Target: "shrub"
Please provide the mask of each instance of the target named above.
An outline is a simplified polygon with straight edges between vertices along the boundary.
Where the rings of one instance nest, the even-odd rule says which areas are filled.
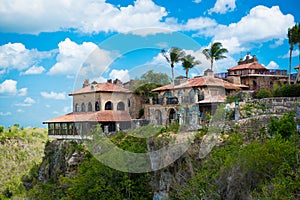
[[[264,98],[268,98],[273,96],[271,91],[270,90],[265,88],[261,88],[261,89],[253,93],[253,97],[259,99]]]

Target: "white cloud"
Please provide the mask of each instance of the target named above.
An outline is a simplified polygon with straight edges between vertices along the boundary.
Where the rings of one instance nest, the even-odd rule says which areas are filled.
[[[51,91],[50,93],[46,92],[41,92],[41,96],[45,98],[53,99],[58,100],[62,100],[66,99],[66,94],[65,92],[59,93],[58,93]]]
[[[7,112],[3,113],[5,112],[0,112],[0,116],[7,116],[12,115],[11,112]]]
[[[43,59],[50,56],[52,52],[41,52],[35,49],[30,49],[32,50],[26,49],[26,47],[21,43],[8,43],[1,46],[0,47],[0,69],[8,70],[13,69],[23,70],[38,63],[39,62]]]
[[[213,8],[212,8],[207,12],[210,14],[214,12],[217,13],[224,14],[228,11],[230,12],[234,10],[236,7],[235,0],[217,0]]]
[[[130,78],[129,71],[127,70],[116,70],[114,69],[110,72],[109,77],[113,80],[118,79],[122,81],[122,82],[126,82],[130,80]]]
[[[70,113],[72,111],[72,107],[70,106],[65,106],[62,111],[64,113]]]
[[[300,56],[299,55],[299,50],[298,49],[294,49],[292,52],[292,57]],[[283,55],[278,58],[289,58],[290,56],[290,51],[289,51],[284,55]]]
[[[40,74],[44,72],[45,70],[46,69],[42,66],[34,66],[36,65],[33,66],[25,71],[24,73],[20,73],[26,75]]]
[[[14,80],[9,79],[7,80],[3,81],[5,82],[0,83],[0,93],[5,94],[13,95],[24,96],[27,94],[27,88],[22,88],[18,90],[17,88],[17,84],[18,82]]]
[[[26,96],[27,94],[28,88],[22,88],[18,90],[18,96]]]
[[[24,103],[19,103],[15,104],[15,106],[26,107],[32,106],[32,104],[36,103],[35,100],[29,97],[26,97],[24,101]]]
[[[89,73],[96,74],[100,74],[104,72],[108,65],[112,62],[113,58],[112,58],[114,54],[108,51],[100,49],[97,45],[91,42],[83,42],[82,44],[78,44],[72,41],[68,38],[58,44],[59,48],[59,52],[56,58],[57,62],[49,71],[48,74],[51,75],[65,74],[69,76],[72,75],[76,75],[79,70],[79,74],[85,76]]]
[[[193,0],[194,3],[199,3],[203,0]]]
[[[266,68],[271,69],[279,69],[279,65],[274,61],[270,61],[268,65],[267,64]]]
[[[34,104],[36,101],[33,99],[29,97],[25,97],[27,98],[24,100],[25,103]]]
[[[151,27],[167,27],[162,21],[163,17],[168,16],[165,8],[157,5],[151,0],[138,0],[134,1],[133,5],[129,5],[125,7],[120,7],[107,3],[103,0],[98,1],[88,0],[71,0],[65,1],[55,0],[49,1],[29,0],[25,0],[21,2],[17,0],[12,0],[10,1],[2,2],[0,13],[0,31],[5,32],[32,33],[37,34],[41,32],[53,32],[61,30],[72,29],[78,30],[87,33],[97,33],[101,31],[109,32],[110,31],[115,31],[124,33],[138,28]]]
[[[17,112],[22,113],[20,112],[24,112],[25,111],[21,109],[17,109]]]
[[[188,20],[182,27],[183,30],[206,30],[210,28],[215,27],[217,24],[217,22],[213,19],[205,17],[200,17],[196,18],[193,18]]]

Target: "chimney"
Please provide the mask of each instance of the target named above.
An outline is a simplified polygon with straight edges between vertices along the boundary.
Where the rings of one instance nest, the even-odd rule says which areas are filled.
[[[89,84],[89,79],[85,79],[84,83],[83,84],[83,88],[87,87],[91,84]]]
[[[214,75],[213,71],[210,69],[208,69],[204,71],[204,76],[211,77],[215,76]]]
[[[107,82],[108,83],[112,83],[112,79],[108,79]]]

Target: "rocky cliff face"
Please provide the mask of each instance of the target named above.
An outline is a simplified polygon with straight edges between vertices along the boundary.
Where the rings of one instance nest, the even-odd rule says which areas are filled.
[[[27,190],[33,188],[33,183],[37,181],[45,183],[54,182],[58,180],[59,176],[64,176],[66,177],[71,176],[76,173],[79,163],[83,161],[85,153],[82,149],[82,141],[60,140],[55,140],[53,141],[48,141],[45,147],[44,151],[45,155],[42,162],[38,168],[38,173],[33,176],[24,178],[23,183]]]

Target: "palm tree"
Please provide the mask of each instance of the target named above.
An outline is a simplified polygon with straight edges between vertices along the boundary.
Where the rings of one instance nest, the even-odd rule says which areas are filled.
[[[173,47],[167,52],[163,49],[161,52],[166,59],[168,63],[170,63],[171,68],[172,72],[172,82],[174,85],[174,64],[180,62],[182,58],[183,56],[184,58],[185,52],[181,50],[183,49],[181,49],[177,47]]]
[[[288,41],[290,46],[289,53],[289,62],[288,79],[288,84],[290,84],[290,80],[291,76],[290,78],[292,63],[292,54],[294,47],[294,46],[297,42],[297,27],[295,24],[292,28],[288,28],[288,32],[287,37],[288,35]]]
[[[189,54],[185,56],[182,59],[182,65],[186,72],[186,78],[188,78],[188,73],[190,69],[191,69],[195,66],[201,63],[200,61],[196,60],[195,61],[195,57]]]
[[[297,24],[293,27],[294,29],[294,38],[295,36],[294,41],[296,45],[297,43],[298,49],[300,52],[300,25],[299,23]],[[297,76],[295,81],[294,83],[295,85],[298,81],[300,73],[300,69],[298,69]],[[299,53],[298,62],[298,66],[300,66],[300,53]],[[290,63],[291,61],[291,54],[290,56]],[[290,65],[291,67],[291,62]]]
[[[228,51],[226,48],[222,48],[222,44],[220,42],[217,42],[213,43],[210,47],[210,48],[205,49],[201,52],[206,56],[206,58],[210,60],[211,64],[211,69],[212,71],[213,67],[214,60],[219,60],[227,57],[222,54],[229,52]]]

